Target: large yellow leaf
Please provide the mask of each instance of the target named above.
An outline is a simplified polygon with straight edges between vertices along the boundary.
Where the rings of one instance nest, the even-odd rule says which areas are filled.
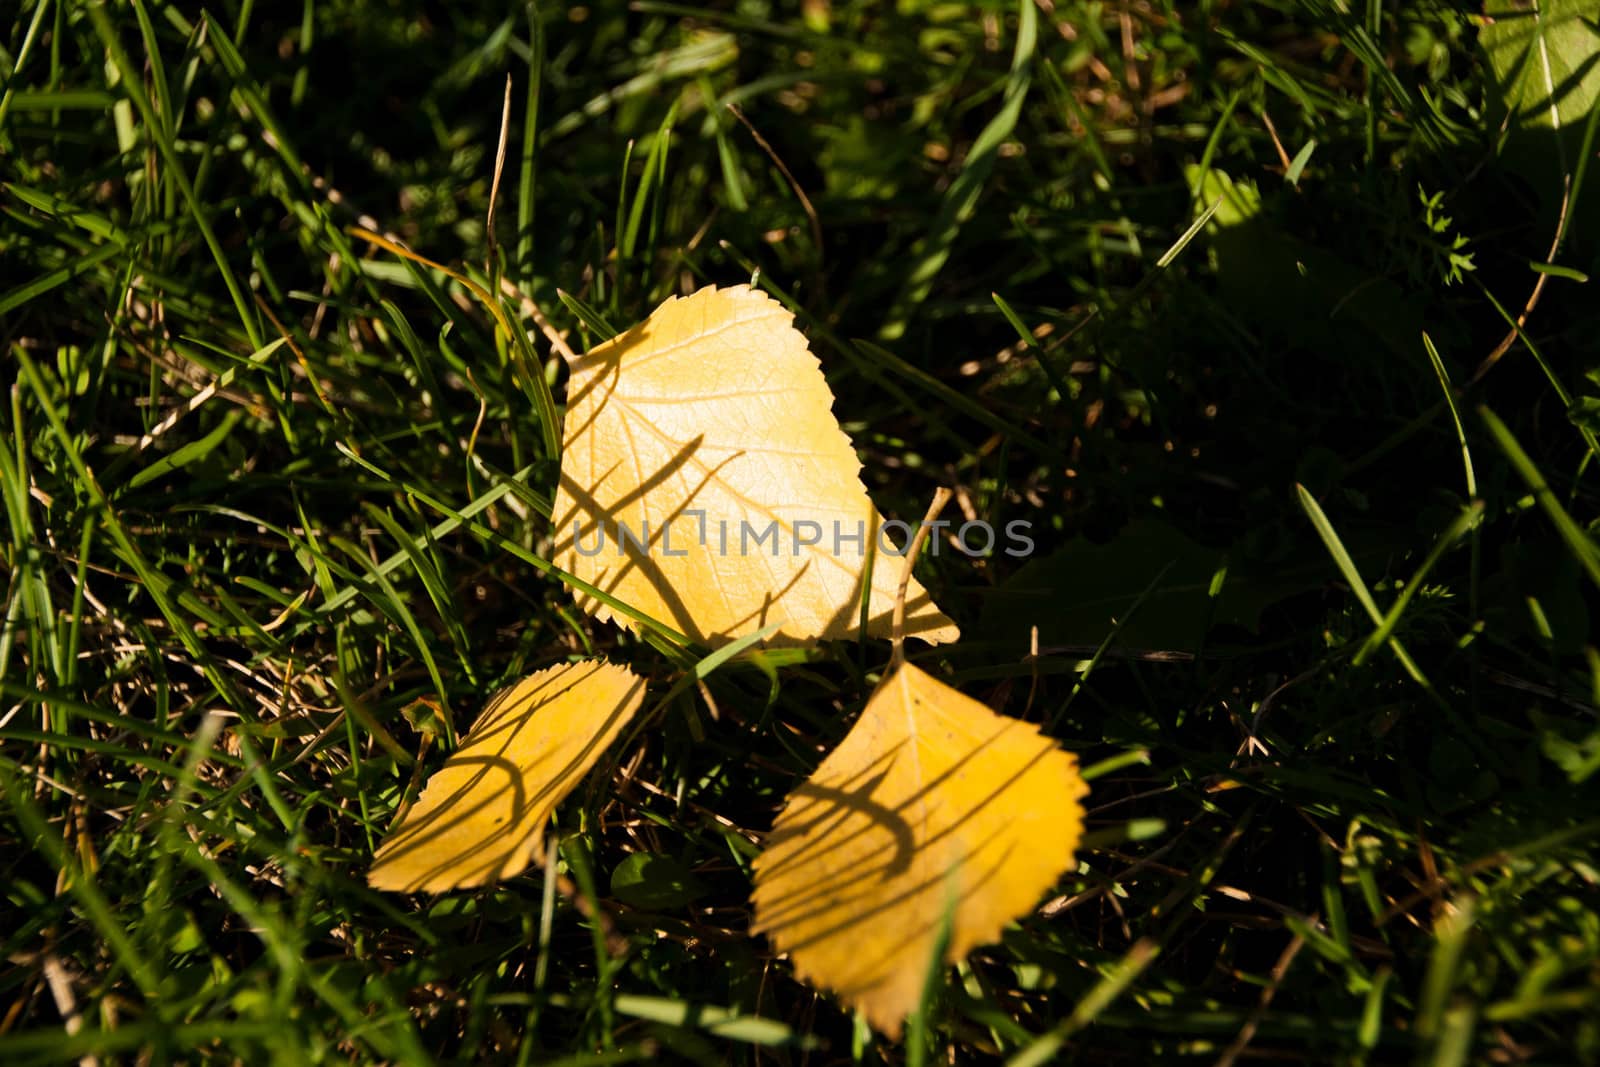
[[[645,681],[625,668],[595,660],[543,669],[499,693],[442,768],[429,779],[415,805],[401,816],[377,851],[367,881],[377,889],[410,892],[437,892],[486,884],[515,875],[543,857],[543,830],[555,806],[570,792],[637,711],[644,697]]]
[[[834,991],[847,1005],[860,1008],[875,1028],[897,1038],[904,1019],[916,1006],[947,908],[953,908],[945,962],[953,963],[981,944],[997,939],[1005,924],[1028,912],[1069,866],[1083,826],[1080,799],[1087,791],[1073,758],[1028,723],[997,714],[910,664],[892,669],[847,737],[786,801],[763,852],[755,859],[754,931],[766,933],[779,950],[788,952],[799,976]]]
[[[720,644],[773,623],[781,624],[767,642],[793,645],[857,634],[866,542],[883,523],[867,496],[854,450],[831,412],[833,396],[792,315],[764,294],[742,285],[667,300],[644,322],[572,362],[561,476],[553,513],[556,565],[704,644]],[[907,598],[906,632],[932,642],[954,640],[959,631],[914,581]],[[868,633],[886,637],[900,568],[882,551],[873,570]],[[578,594],[580,606],[601,618],[632,624],[589,596]]]

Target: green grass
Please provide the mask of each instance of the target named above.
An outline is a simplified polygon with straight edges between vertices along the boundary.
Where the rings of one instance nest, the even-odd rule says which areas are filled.
[[[1597,79],[1581,2],[1546,0],[1540,24],[1492,0],[1492,29],[1442,0],[1010,4],[386,4],[24,0],[0,31],[0,474],[4,616],[0,637],[0,1061],[173,1062],[1052,1062],[1600,1062],[1600,653],[1597,648],[1600,212],[1593,181]],[[637,321],[667,295],[755,274],[799,312],[884,514],[914,520],[939,485],[991,522],[1032,521],[1036,559],[926,559],[921,575],[965,636],[917,660],[995,708],[1042,723],[1094,774],[1081,864],[1040,908],[931,989],[910,1049],[879,1040],[747,934],[751,859],[782,798],[844,733],[889,657],[886,643],[736,655],[711,674],[663,631],[637,639],[583,618],[547,560],[563,372],[518,291],[579,349]],[[416,900],[369,891],[364,871],[396,809],[500,685],[564,658],[606,654],[651,676],[657,709],[558,811],[551,865],[489,890]],[[612,891],[612,872],[660,856],[689,901]],[[368,245],[353,228],[376,229],[504,298],[492,314],[458,279]],[[508,75],[512,110],[491,232],[488,211]]]

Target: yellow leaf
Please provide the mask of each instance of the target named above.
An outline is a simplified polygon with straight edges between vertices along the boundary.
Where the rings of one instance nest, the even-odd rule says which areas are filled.
[[[561,474],[553,514],[556,565],[702,643],[721,644],[770,624],[781,623],[767,643],[793,645],[857,635],[866,546],[883,522],[868,498],[855,452],[831,412],[833,396],[792,315],[764,294],[742,285],[666,300],[645,322],[574,360],[571,366]],[[906,632],[933,643],[954,640],[959,631],[914,581],[907,596]],[[899,569],[893,555],[879,550],[872,577],[868,633],[887,637]],[[626,626],[634,624],[589,596],[577,595],[583,610]],[[885,531],[891,553],[908,538]]]
[[[955,963],[977,946],[997,939],[1005,924],[1028,912],[1069,866],[1082,829],[1081,798],[1087,791],[1074,759],[1028,723],[995,713],[908,663],[891,670],[846,738],[789,797],[755,866],[755,932],[765,932],[807,981],[832,989],[846,1005],[861,1009],[875,1028],[897,1038],[904,1019],[916,1006],[947,908],[953,908],[945,963]]]
[[[377,889],[406,892],[438,892],[487,884],[516,875],[544,856],[542,834],[554,807],[571,791],[637,711],[644,697],[645,681],[625,668],[595,660],[544,669],[501,691],[441,769],[430,778],[415,805],[401,815],[377,851],[367,881]]]

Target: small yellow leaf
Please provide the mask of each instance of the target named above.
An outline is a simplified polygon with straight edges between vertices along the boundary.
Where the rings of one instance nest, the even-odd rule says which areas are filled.
[[[458,749],[428,781],[415,805],[402,814],[378,849],[367,881],[381,890],[434,893],[491,883],[517,874],[543,857],[543,831],[554,808],[576,785],[642,704],[646,682],[625,668],[594,660],[543,669],[498,693]]]
[[[1073,758],[1026,722],[997,714],[910,664],[891,670],[846,738],[789,797],[755,866],[755,932],[765,932],[780,951],[788,952],[800,977],[833,990],[845,1004],[861,1009],[875,1028],[897,1038],[904,1019],[916,1006],[947,908],[953,909],[945,963],[960,961],[974,947],[997,939],[1005,925],[1029,911],[1068,867],[1082,830],[1081,797],[1088,791]]]
[[[743,285],[668,299],[644,322],[572,362],[561,473],[553,514],[556,565],[700,642],[716,646],[774,623],[781,624],[767,643],[793,645],[857,635],[867,544],[884,524],[867,495],[854,449],[832,414],[833,395],[791,314],[764,294]],[[899,570],[892,553],[908,539],[891,524],[873,570],[868,633],[887,637]],[[906,633],[934,643],[956,639],[958,630],[914,580],[906,598]],[[583,610],[625,626],[633,623],[589,596],[577,595]]]

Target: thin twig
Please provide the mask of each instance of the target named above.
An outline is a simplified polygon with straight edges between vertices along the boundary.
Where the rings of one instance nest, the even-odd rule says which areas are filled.
[[[509,73],[506,80],[499,139],[495,160],[487,210],[486,229],[487,258],[485,273],[490,279],[496,276],[495,264],[496,253],[495,216],[499,189],[502,177],[509,132],[509,123],[512,105],[512,79]]]
[[[1304,938],[1296,933],[1286,947],[1270,973],[1270,982],[1262,991],[1257,1005],[1252,1011],[1235,1040],[1216,1061],[1216,1067],[1230,1067],[1252,1040],[1274,997],[1289,967],[1305,943]]]
[[[904,606],[915,562],[933,524],[953,495],[950,489],[941,486],[935,493],[929,508],[905,552],[905,559],[894,603],[891,633],[892,648],[891,667],[897,667],[904,662]]]
[[[1469,389],[1478,383],[1496,364],[1512,346],[1539,302],[1549,275],[1544,273],[1539,273],[1530,296],[1516,322],[1516,326],[1509,331],[1476,369],[1465,387]],[[1564,239],[1571,194],[1570,174],[1564,179],[1563,193],[1558,216],[1556,232],[1545,262],[1553,263]]]
[[[785,178],[795,194],[808,218],[817,255],[818,262],[822,261],[823,239],[819,217],[811,201],[788,167],[762,135],[737,106],[730,102],[724,106],[742,123]]]

